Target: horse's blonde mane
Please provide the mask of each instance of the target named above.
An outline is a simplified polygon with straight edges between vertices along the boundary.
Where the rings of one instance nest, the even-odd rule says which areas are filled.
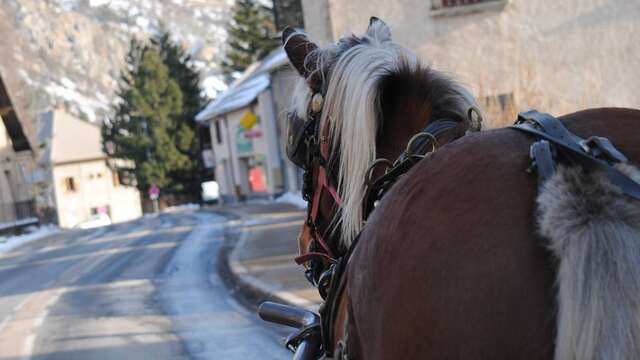
[[[376,136],[382,120],[381,106],[380,102],[381,80],[386,76],[402,70],[415,71],[421,66],[416,56],[406,49],[392,42],[389,29],[383,22],[375,22],[369,28],[364,36],[345,38],[336,44],[324,49],[317,49],[309,58],[316,62],[308,67],[316,70],[311,76],[321,76],[326,92],[321,118],[321,128],[328,126],[331,145],[331,155],[339,154],[338,169],[338,192],[343,202],[340,216],[333,225],[340,227],[343,244],[348,247],[362,228],[363,207],[362,203],[366,188],[364,183],[367,170],[376,158]],[[467,91],[451,82],[451,90],[456,94],[453,98],[444,93],[442,106],[452,107],[447,111],[453,112],[460,111],[466,113],[470,104],[475,105],[475,101]],[[307,108],[311,94],[303,79],[295,90],[294,111],[302,118],[306,118]]]

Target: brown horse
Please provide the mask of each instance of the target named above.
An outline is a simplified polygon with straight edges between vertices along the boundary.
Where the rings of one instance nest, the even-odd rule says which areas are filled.
[[[468,93],[433,70],[421,66],[412,54],[392,42],[386,24],[374,18],[364,36],[351,36],[326,49],[319,49],[301,33],[286,31],[284,35],[288,57],[304,78],[293,116],[307,122],[317,115],[319,139],[324,148],[318,161],[306,164],[312,192],[322,192],[317,196],[308,196],[311,208],[317,207],[316,216],[308,222],[300,237],[301,254],[316,250],[319,236],[336,258],[342,256],[360,234],[347,266],[346,283],[332,327],[331,348],[352,358],[377,359],[528,359],[551,358],[564,359],[627,359],[640,357],[640,204],[623,194],[600,174],[576,168],[562,167],[538,190],[536,178],[525,171],[530,165],[528,153],[533,138],[509,128],[468,135],[441,147],[402,176],[363,224],[363,202],[366,171],[377,157],[393,159],[401,153],[410,137],[433,121],[446,116],[464,124],[469,109],[477,106]],[[640,111],[624,109],[593,109],[564,116],[560,119],[571,131],[584,138],[595,134],[609,138],[633,162],[640,160]],[[640,172],[627,163],[618,168],[638,183]],[[317,185],[321,168],[327,171],[326,187]],[[468,126],[461,126],[439,145],[459,136]]]

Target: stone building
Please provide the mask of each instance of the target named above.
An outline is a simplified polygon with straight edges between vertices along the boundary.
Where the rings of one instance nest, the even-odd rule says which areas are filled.
[[[511,122],[517,110],[533,107],[560,115],[564,113],[588,107],[611,106],[640,107],[640,4],[636,1],[598,0],[567,0],[545,1],[509,0],[401,0],[396,1],[376,0],[303,0],[305,27],[312,37],[322,43],[336,40],[343,35],[365,31],[369,16],[378,16],[391,26],[394,40],[414,51],[427,63],[439,70],[451,73],[477,95],[495,126]]]
[[[4,82],[0,77],[0,231],[10,228],[33,224],[38,222],[31,179],[35,166],[34,152],[29,141],[26,136],[18,117],[18,112],[10,98]]]
[[[24,147],[14,145],[20,144],[19,135],[10,130],[13,126],[10,114],[2,114],[0,125],[0,230],[6,227],[38,223],[34,199],[34,195],[30,180],[31,175],[34,169],[34,157],[29,144],[25,143]]]
[[[260,62],[254,64],[245,71],[241,77],[197,115],[196,120],[201,123],[208,123],[211,134],[211,149],[206,150],[206,154],[213,153],[213,161],[209,161],[213,167],[223,201],[234,201],[240,199],[254,197],[271,197],[286,191],[297,192],[300,188],[300,174],[296,167],[285,158],[284,152],[286,125],[285,113],[290,104],[293,86],[297,75],[290,67],[283,49],[277,49]]]

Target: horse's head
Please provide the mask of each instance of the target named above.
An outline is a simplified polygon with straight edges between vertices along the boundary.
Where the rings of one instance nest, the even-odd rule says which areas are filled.
[[[433,119],[447,118],[460,122],[459,133],[469,129],[468,115],[471,108],[478,109],[475,100],[467,91],[441,74],[421,65],[415,55],[392,41],[390,28],[378,18],[371,18],[367,31],[361,36],[352,35],[340,39],[337,43],[321,49],[303,33],[292,29],[286,29],[283,33],[284,47],[290,61],[302,78],[295,90],[293,110],[289,113],[289,126],[287,154],[291,161],[305,170],[303,196],[309,202],[308,216],[299,238],[301,261],[322,261],[325,267],[329,258],[322,259],[322,254],[335,258],[343,254],[363,226],[363,199],[366,190],[365,177],[372,163],[379,157],[394,159],[404,150],[409,139]]]

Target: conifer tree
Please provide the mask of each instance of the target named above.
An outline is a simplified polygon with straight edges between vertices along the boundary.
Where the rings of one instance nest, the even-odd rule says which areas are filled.
[[[203,167],[200,151],[200,146],[197,134],[201,131],[195,121],[195,117],[205,104],[205,100],[200,84],[200,74],[192,65],[190,55],[185,52],[183,48],[172,40],[169,32],[163,31],[160,35],[153,37],[150,42],[159,52],[164,64],[168,67],[169,75],[178,85],[182,93],[182,113],[175,118],[179,124],[177,128],[178,150],[189,157],[192,161],[190,168],[171,172],[170,176],[174,182],[182,184],[184,188],[184,193],[189,194],[194,198],[199,198],[201,178],[201,174]]]
[[[173,193],[182,193],[186,190],[183,183],[174,181],[171,175],[177,172],[187,171],[194,166],[194,159],[185,153],[191,146],[194,136],[188,127],[179,120],[183,113],[183,97],[179,84],[169,75],[169,68],[164,64],[161,54],[157,49],[133,40],[126,59],[127,65],[122,75],[118,96],[120,100],[116,106],[114,117],[105,123],[102,129],[103,149],[112,157],[132,160],[135,165],[134,171],[137,181],[138,187],[144,194],[151,184],[156,184],[166,192]]]
[[[222,63],[222,69],[228,81],[232,80],[235,74],[243,71],[254,62],[260,60],[265,57],[268,53],[279,45],[279,41],[275,35],[275,27],[272,15],[269,9],[258,3],[254,0],[237,0],[232,11],[233,12],[232,19],[229,25],[226,57]]]
[[[277,30],[281,32],[284,28],[289,27],[304,28],[303,13],[301,0],[273,0],[274,14],[275,22]]]

